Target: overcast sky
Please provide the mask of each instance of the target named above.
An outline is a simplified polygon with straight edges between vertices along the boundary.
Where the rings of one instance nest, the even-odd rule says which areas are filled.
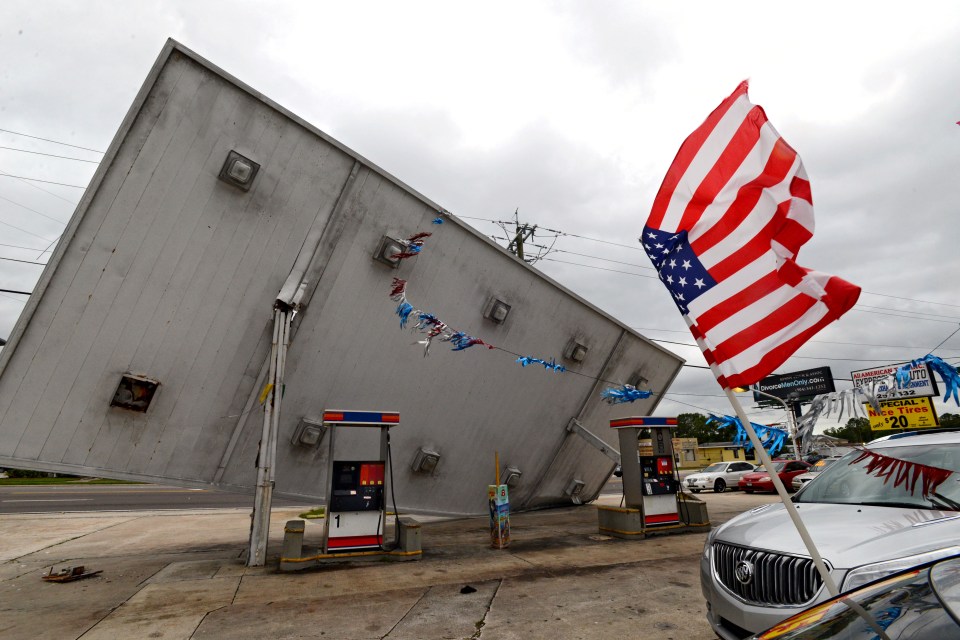
[[[637,241],[660,183],[681,142],[742,79],[750,79],[750,96],[802,158],[811,181],[818,229],[797,259],[804,266],[845,278],[865,290],[856,307],[798,351],[778,373],[829,365],[840,389],[849,388],[849,371],[935,354],[957,364],[960,352],[960,329],[958,187],[960,125],[960,12],[955,3],[583,2],[214,2],[174,1],[58,2],[6,0],[0,8],[0,147],[1,173],[85,187],[168,36],[174,38],[377,164],[489,236],[505,235],[495,221],[520,220],[540,227],[533,243],[555,249],[535,266],[612,315],[685,358],[688,364],[656,412],[661,416],[693,411],[732,413],[696,347],[691,336]],[[52,249],[83,189],[0,176],[0,289],[30,291]],[[0,292],[0,339],[8,336],[27,296]],[[754,421],[782,421],[784,412],[747,407]],[[85,148],[72,148],[18,135],[23,133]],[[938,410],[959,413],[956,404],[937,403]],[[72,160],[32,154],[23,150],[76,158]]]

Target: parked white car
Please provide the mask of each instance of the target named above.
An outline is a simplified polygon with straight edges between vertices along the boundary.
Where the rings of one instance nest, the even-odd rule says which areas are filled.
[[[823,458],[814,463],[808,472],[802,474],[794,477],[792,481],[792,487],[794,491],[798,491],[807,483],[813,480],[822,471],[828,466],[840,458],[842,456],[831,457]]]
[[[791,507],[796,508],[840,591],[847,592],[900,570],[960,553],[960,431],[905,432],[879,439],[829,465],[793,497]],[[738,640],[762,631],[830,596],[783,504],[773,503],[758,507],[733,518],[709,533],[700,562],[701,584],[707,603],[707,617],[716,634],[725,640]]]
[[[688,475],[683,482],[683,487],[696,494],[705,489],[711,489],[717,493],[722,493],[729,488],[736,489],[741,476],[754,470],[755,465],[745,461],[734,461],[730,462],[719,462],[712,464],[701,471]]]

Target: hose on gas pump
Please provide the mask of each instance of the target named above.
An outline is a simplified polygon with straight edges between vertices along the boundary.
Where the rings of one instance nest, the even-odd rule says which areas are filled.
[[[686,500],[684,492],[683,482],[680,476],[680,470],[678,465],[674,463],[674,476],[677,481],[679,501],[684,501]],[[680,522],[685,525],[689,526],[692,524],[689,520],[689,509],[688,512],[688,518],[684,521],[683,514],[683,510],[678,503],[678,514]]]
[[[395,518],[395,523],[394,527],[395,533],[393,545],[388,548],[381,543],[381,550],[389,552],[397,549],[400,545],[400,525],[399,520],[400,518],[395,495],[395,486],[393,474],[392,451],[389,429],[387,430],[386,437],[387,463],[389,470],[389,485]],[[382,523],[385,531],[386,523],[386,517],[385,514]]]

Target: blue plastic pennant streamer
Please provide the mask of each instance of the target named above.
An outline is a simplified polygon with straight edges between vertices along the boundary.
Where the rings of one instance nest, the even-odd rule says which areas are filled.
[[[400,318],[400,327],[405,328],[408,321],[409,317],[414,310],[413,306],[404,300],[397,306],[396,313]]]
[[[629,403],[641,399],[646,399],[652,396],[652,392],[638,389],[630,385],[622,385],[621,387],[613,388],[607,388],[601,393],[601,397],[609,404],[614,404]]]
[[[914,360],[898,369],[895,374],[897,386],[902,388],[907,386],[910,381],[910,369],[919,364],[928,364],[932,370],[940,375],[946,388],[943,402],[948,401],[952,396],[955,402],[960,406],[960,375],[957,368],[944,361],[940,358],[929,353],[922,358]]]
[[[782,449],[788,435],[786,431],[774,427],[770,427],[751,422],[751,424],[765,450],[774,458]],[[737,432],[732,443],[742,446],[747,451],[753,450],[753,445],[746,431],[738,418],[730,416],[717,416],[711,414],[707,420],[707,424],[717,424],[721,427],[735,428]]]
[[[515,361],[525,367],[531,364],[539,364],[543,365],[545,369],[561,373],[567,371],[565,366],[556,364],[554,359],[552,358],[549,362],[542,359],[526,356],[521,356]]]

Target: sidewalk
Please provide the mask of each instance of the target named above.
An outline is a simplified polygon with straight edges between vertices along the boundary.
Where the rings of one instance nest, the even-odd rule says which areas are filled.
[[[373,562],[335,565],[296,573],[279,573],[277,566],[285,521],[296,518],[303,509],[274,509],[267,567],[247,568],[243,563],[250,523],[249,509],[191,511],[74,513],[5,516],[0,522],[0,637],[100,640],[139,638],[186,639],[217,638],[305,638],[410,640],[439,638],[536,639],[643,637],[682,640],[708,640],[714,637],[705,620],[697,565],[705,534],[690,533],[629,542],[598,535],[596,509],[590,505],[512,515],[510,548],[501,551],[490,549],[487,518],[424,522],[422,530],[423,559],[416,562]],[[706,497],[714,525],[775,497],[726,493]],[[57,569],[78,565],[103,572],[97,576],[64,584],[45,582],[39,577],[53,565]],[[322,532],[322,521],[308,521],[305,542],[316,545]],[[619,497],[601,497],[605,504],[619,504]]]

